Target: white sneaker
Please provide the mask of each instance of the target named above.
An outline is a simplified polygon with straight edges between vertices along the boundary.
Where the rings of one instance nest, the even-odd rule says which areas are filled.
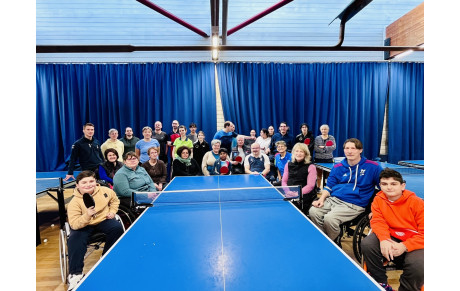
[[[68,280],[68,291],[70,291],[74,289],[84,276],[84,274],[70,274]]]

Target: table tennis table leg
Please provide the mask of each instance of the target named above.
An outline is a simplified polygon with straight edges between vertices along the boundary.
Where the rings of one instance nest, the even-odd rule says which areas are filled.
[[[64,227],[66,220],[65,199],[64,201],[64,190],[63,181],[61,177],[60,179],[60,186],[57,190],[58,208],[60,220],[60,225],[61,229]]]
[[[39,227],[39,221],[38,208],[36,204],[36,246],[40,245],[41,243],[41,239]]]

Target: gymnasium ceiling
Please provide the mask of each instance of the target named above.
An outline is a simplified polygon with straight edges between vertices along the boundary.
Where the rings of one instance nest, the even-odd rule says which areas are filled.
[[[210,61],[211,35],[218,33],[221,46],[219,53],[219,61],[270,61],[293,62],[326,61],[384,61],[384,52],[376,50],[351,51],[343,48],[367,48],[384,46],[385,28],[396,20],[424,2],[419,0],[365,0],[361,1],[339,0],[249,0],[230,0],[226,1],[202,0],[111,0],[78,1],[56,0],[36,0],[36,38],[37,50],[45,48],[85,46],[91,46],[87,53],[37,53],[37,62],[93,61],[97,62],[188,61]],[[94,52],[108,46],[108,51],[128,47],[129,51],[114,53]],[[415,52],[407,60],[423,61],[423,52]],[[245,26],[244,23],[265,12],[272,11],[264,16]],[[342,14],[347,7],[352,8],[346,22],[340,21],[346,17]],[[226,50],[221,44],[238,49],[230,51]],[[338,45],[344,50],[328,49]],[[138,51],[138,47],[144,47],[146,51]],[[73,52],[86,50],[79,47]],[[225,17],[225,2],[228,4]],[[270,46],[274,50],[266,50]],[[242,50],[245,46],[249,50]]]

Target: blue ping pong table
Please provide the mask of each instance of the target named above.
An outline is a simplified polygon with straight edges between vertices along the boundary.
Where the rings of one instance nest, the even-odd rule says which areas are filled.
[[[400,172],[406,182],[406,189],[414,192],[420,198],[424,199],[424,170],[414,168],[410,167],[383,162],[376,162],[384,168],[390,168]],[[330,172],[334,165],[333,163],[317,163],[316,167],[327,172]]]
[[[261,175],[235,175],[231,176],[219,176],[175,177],[154,203],[153,207],[148,208],[119,240],[91,270],[80,284],[77,290],[252,290],[383,290],[362,269],[316,227],[289,201],[283,201],[278,192]],[[182,195],[175,193],[193,189],[217,189],[211,192],[217,203],[174,203],[181,195],[186,200],[206,194],[199,191],[187,192]],[[252,191],[244,190],[224,191],[236,187],[272,187],[255,190],[259,196],[262,189],[268,200],[241,202],[240,197],[253,195]],[[226,197],[230,192],[237,197]]]

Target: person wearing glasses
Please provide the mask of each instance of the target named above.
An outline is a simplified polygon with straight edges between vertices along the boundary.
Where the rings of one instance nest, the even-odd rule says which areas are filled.
[[[133,192],[153,192],[157,190],[152,179],[145,169],[139,165],[139,159],[135,152],[127,152],[124,157],[124,164],[122,168],[117,171],[113,179],[113,189],[116,193],[120,201],[120,204],[127,206],[129,208],[131,205],[131,196]]]

